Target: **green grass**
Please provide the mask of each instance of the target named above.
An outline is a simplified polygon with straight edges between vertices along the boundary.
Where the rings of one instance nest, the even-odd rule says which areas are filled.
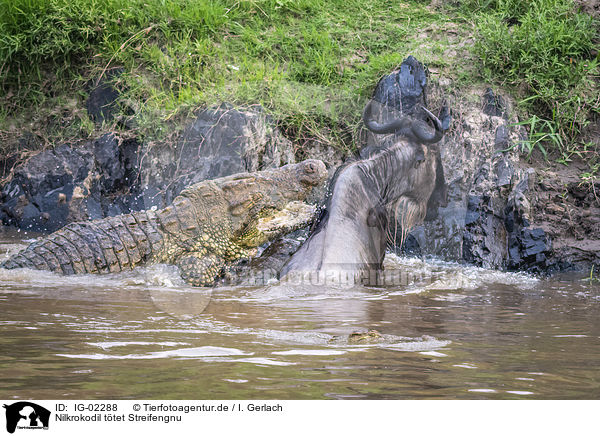
[[[482,65],[484,77],[512,90],[518,99],[520,107],[533,116],[526,122],[530,127],[530,135],[537,146],[542,147],[545,143],[552,150],[564,154],[568,145],[575,141],[590,117],[590,112],[600,112],[598,79],[600,72],[598,68],[598,24],[589,15],[579,12],[572,0],[499,0],[495,1],[471,0],[469,6],[476,10],[478,38],[475,45],[475,51]]]
[[[361,106],[381,75],[397,67],[405,57],[419,49],[419,42],[412,37],[419,29],[448,19],[420,3],[377,0],[367,3],[357,0],[245,0],[234,1],[196,0],[0,0],[0,60],[0,87],[6,117],[45,118],[49,111],[58,112],[57,97],[74,93],[72,89],[83,90],[88,80],[97,78],[113,67],[123,67],[125,72],[119,79],[119,86],[127,90],[124,100],[136,113],[136,124],[145,135],[157,126],[197,107],[227,101],[237,104],[262,104],[291,131],[317,133],[329,129],[332,146],[352,147],[350,143],[338,143],[358,121]],[[82,124],[82,116],[70,114],[75,123]],[[425,56],[422,60],[435,62],[436,56]],[[84,101],[85,91],[76,97]],[[54,129],[55,134],[64,133],[63,129]],[[332,126],[342,130],[333,133]]]
[[[381,76],[397,67],[411,53],[438,73],[450,76],[458,86],[489,81],[508,87],[518,97],[522,111],[536,117],[530,125],[536,146],[555,148],[545,140],[560,137],[559,147],[569,148],[592,111],[598,111],[597,90],[598,63],[591,55],[597,36],[597,21],[576,12],[571,0],[473,0],[462,2],[437,2],[437,9],[427,1],[353,0],[0,0],[0,136],[26,127],[47,142],[96,134],[85,112],[86,85],[116,66],[125,69],[117,84],[124,92],[121,103],[135,113],[128,125],[138,136],[159,137],[197,108],[225,101],[240,105],[261,103],[274,117],[285,131],[300,143],[310,136],[334,147],[354,148],[353,135],[364,102]],[[469,36],[475,39],[474,61],[446,54]],[[452,27],[454,36],[445,31]],[[534,131],[536,126],[547,130]]]

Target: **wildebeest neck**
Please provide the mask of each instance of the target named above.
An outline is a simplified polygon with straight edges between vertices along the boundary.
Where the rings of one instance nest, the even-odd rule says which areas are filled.
[[[387,216],[390,207],[404,196],[412,197],[415,183],[420,182],[419,173],[427,172],[428,164],[414,168],[415,150],[402,143],[398,143],[367,159],[350,163],[339,171],[332,182],[333,189],[326,207],[326,214],[308,239],[283,269],[282,276],[294,271],[318,271],[327,273],[331,271],[353,271],[357,272],[380,269],[384,258],[387,239]]]
[[[350,166],[355,166],[361,171],[363,180],[365,185],[376,194],[380,202],[385,205],[398,200],[399,197],[406,194],[411,188],[411,182],[414,178],[415,171],[413,167],[415,151],[413,147],[407,147],[405,143],[399,142],[385,150],[367,159],[352,163]]]

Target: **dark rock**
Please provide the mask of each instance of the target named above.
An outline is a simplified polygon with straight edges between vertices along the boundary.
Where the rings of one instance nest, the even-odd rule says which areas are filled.
[[[413,234],[409,234],[404,241],[402,245],[399,250],[395,250],[400,254],[411,256],[415,256],[419,257],[423,254],[418,240]]]
[[[383,77],[378,83],[373,96],[373,99],[395,113],[394,117],[398,115],[417,115],[417,111],[420,106],[426,106],[425,98],[426,100],[427,73],[422,63],[412,56],[408,56],[402,63],[399,70]]]
[[[533,229],[527,228],[520,228],[513,232],[509,241],[509,259],[508,268],[512,270],[525,270],[535,272],[544,272],[552,268],[557,269],[556,265],[549,263],[547,255],[551,250],[551,244],[549,239],[543,229],[537,228]]]
[[[504,223],[506,228],[509,233],[509,254],[507,267],[512,270],[526,270],[534,272],[543,272],[556,267],[549,260],[548,254],[552,251],[552,245],[550,237],[540,228],[531,228],[528,213],[523,203],[526,194],[529,189],[529,184],[528,182],[529,174],[525,172],[525,178],[515,185],[507,203],[505,210],[505,218]]]
[[[129,205],[123,206],[123,201],[118,197],[125,194],[130,197],[136,197],[135,174],[131,161],[136,159],[138,143],[129,141],[126,149],[119,147],[119,140],[114,134],[107,134],[94,141],[77,148],[64,144],[52,150],[46,150],[34,156],[15,170],[12,179],[5,185],[0,193],[1,207],[0,218],[4,224],[17,226],[22,229],[43,232],[52,232],[73,221],[102,218],[108,215],[130,211]],[[123,155],[122,150],[127,150],[127,156]]]
[[[240,172],[253,171],[276,167],[295,161],[292,144],[275,129],[272,122],[259,106],[248,110],[236,109],[226,103],[216,108],[207,109],[199,113],[197,117],[183,132],[174,144],[159,145],[144,151],[146,156],[141,165],[140,174],[145,204],[162,207],[169,203],[185,187],[203,180],[221,177]]]
[[[521,240],[522,252],[524,257],[528,257],[542,253],[546,250],[545,234],[543,230],[538,228],[532,230],[527,228],[522,230]]]
[[[465,216],[465,227],[463,235],[463,259],[467,262],[486,267],[516,270],[524,270],[536,272],[545,271],[551,266],[547,255],[551,250],[551,242],[542,228],[530,228],[530,221],[527,196],[529,188],[529,172],[521,173],[521,179],[515,184],[513,180],[516,171],[512,163],[505,157],[500,155],[496,162],[493,178],[482,176],[479,180],[480,185],[473,187],[475,192],[488,192],[488,194],[470,195],[467,202],[467,212]],[[488,173],[484,170],[481,174]]]
[[[503,97],[495,94],[491,88],[487,88],[483,96],[483,111],[486,115],[502,117],[503,116],[507,116],[506,109],[506,104]]]
[[[136,178],[139,177],[140,151],[140,145],[136,139],[126,139],[121,143],[120,150],[120,158],[124,171],[124,180],[127,184],[131,185]]]
[[[481,164],[481,165],[478,169],[474,174],[473,186],[477,186],[484,185],[487,180],[489,179],[490,175],[490,163],[486,161]]]
[[[510,144],[509,133],[506,125],[502,124],[497,127],[495,134],[495,138],[494,145],[496,151],[504,151],[508,149]]]
[[[514,173],[514,168],[508,159],[504,158],[500,158],[495,164],[496,186],[501,187],[510,186],[511,184]]]
[[[120,95],[119,90],[114,87],[113,83],[124,71],[121,67],[106,71],[98,83],[94,82],[90,83],[89,88],[89,96],[86,102],[86,108],[90,117],[98,126],[104,122],[113,120],[119,109],[117,102]]]
[[[93,151],[96,165],[96,169],[100,176],[101,190],[107,193],[119,188],[124,183],[125,169],[122,160],[118,141],[114,134],[109,133],[102,136],[93,143]]]
[[[467,209],[467,213],[465,217],[465,225],[471,224],[475,222],[479,219],[480,215],[479,211],[481,206],[482,200],[481,196],[469,196],[468,200]]]
[[[481,196],[470,195],[468,203],[467,212],[465,216],[465,231],[463,237],[463,259],[470,263],[489,268],[504,268],[507,256],[507,241],[508,235],[504,226],[502,216],[498,216],[498,206],[496,197],[487,195]]]
[[[88,149],[75,150],[65,144],[53,150],[47,150],[34,156],[22,166],[16,169],[11,181],[3,187],[0,197],[2,201],[2,219],[5,224],[16,225],[21,228],[36,231],[54,231],[66,224],[69,213],[68,202],[72,197],[75,185],[83,182],[93,165],[92,155]]]
[[[92,197],[85,198],[84,207],[83,207],[87,213],[89,219],[93,220],[100,219],[105,217],[102,207],[99,201],[98,201]]]

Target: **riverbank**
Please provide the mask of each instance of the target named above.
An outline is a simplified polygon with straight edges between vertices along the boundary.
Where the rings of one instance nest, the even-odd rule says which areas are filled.
[[[589,154],[592,148],[583,146],[595,135],[578,137],[588,120],[597,123],[598,103],[598,7],[589,1],[547,0],[505,2],[470,0],[465,2],[441,1],[408,1],[392,4],[382,0],[370,2],[326,0],[235,2],[208,1],[199,4],[177,1],[137,1],[107,0],[91,5],[84,0],[29,2],[10,0],[0,13],[0,56],[3,60],[0,78],[0,151],[20,157],[33,150],[83,139],[93,139],[112,130],[132,131],[146,140],[164,140],[198,109],[227,101],[235,105],[261,104],[277,121],[285,136],[301,145],[310,140],[345,151],[358,149],[355,133],[360,111],[378,79],[393,70],[410,54],[428,66],[432,82],[451,83],[457,94],[477,84],[507,91],[518,104],[519,119],[531,130],[530,149],[545,150],[566,160],[576,151]]]
[[[443,145],[444,165],[452,201],[437,220],[413,232],[419,253],[468,262],[487,267],[551,271],[572,268],[589,269],[598,262],[597,232],[599,148],[597,45],[598,14],[592,2],[545,1],[504,3],[435,1],[398,3],[346,1],[277,1],[195,4],[147,1],[143,9],[135,2],[107,1],[93,9],[85,2],[43,1],[46,14],[35,14],[15,0],[0,15],[3,38],[0,51],[8,61],[1,67],[0,136],[3,223],[48,232],[73,220],[91,219],[167,203],[185,184],[220,175],[220,169],[251,170],[313,157],[324,159],[332,169],[364,145],[359,116],[380,77],[393,71],[410,53],[428,67],[429,107],[437,112],[447,103],[452,120]],[[208,138],[215,147],[193,155]],[[536,40],[527,39],[534,22]],[[237,152],[246,159],[230,164]],[[527,45],[528,58],[517,48]],[[42,171],[55,166],[49,178]]]

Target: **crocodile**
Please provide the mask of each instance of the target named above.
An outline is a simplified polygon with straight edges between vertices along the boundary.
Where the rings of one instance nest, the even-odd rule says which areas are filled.
[[[236,260],[254,255],[260,245],[308,224],[314,216],[315,207],[304,202],[312,189],[325,181],[328,174],[323,161],[310,159],[299,163],[252,173],[242,173],[194,184],[183,190],[170,205],[162,209],[149,209],[92,221],[72,223],[47,236],[38,239],[5,261],[0,266],[7,269],[24,268],[47,270],[64,274],[110,273],[133,269],[137,266],[164,263],[177,265],[184,280],[194,286],[210,286],[225,266]]]

